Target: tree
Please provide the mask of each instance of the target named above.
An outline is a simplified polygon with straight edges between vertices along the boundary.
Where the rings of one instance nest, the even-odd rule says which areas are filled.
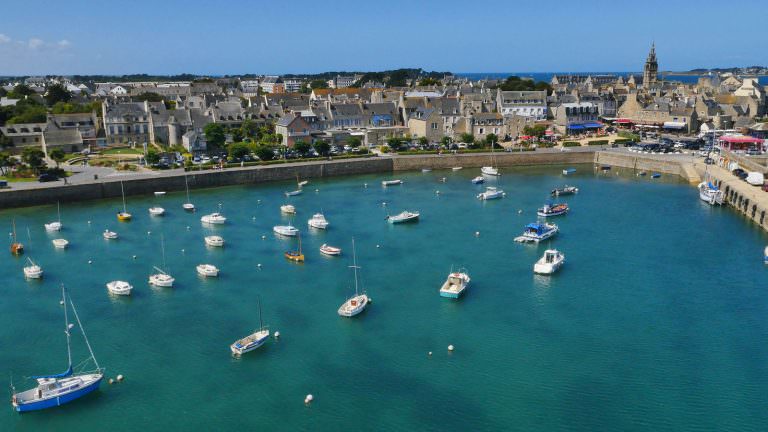
[[[35,91],[28,86],[23,84],[19,84],[14,87],[12,91],[8,93],[8,98],[13,99],[23,99],[28,96],[35,94]]]
[[[424,146],[430,143],[427,137],[423,136],[418,138],[418,143],[423,146]]]
[[[163,96],[157,93],[151,92],[145,92],[135,97],[137,98],[134,98],[138,101],[160,102],[163,101]]]
[[[486,134],[485,140],[486,144],[493,146],[495,146],[498,142],[498,136],[492,133],[491,133],[487,135]]]
[[[251,138],[257,138],[259,130],[259,126],[254,120],[250,119],[245,119],[240,128],[243,136]]]
[[[523,128],[523,135],[534,136],[540,138],[544,136],[546,132],[546,125],[534,125],[532,126],[528,125]]]
[[[395,137],[391,137],[387,139],[387,145],[391,150],[395,152],[399,151],[402,144],[402,139],[400,138]]]
[[[235,142],[242,142],[244,137],[241,129],[239,128],[233,128],[235,129],[230,129],[230,133],[232,137],[232,141]]]
[[[39,169],[45,166],[44,157],[46,156],[40,148],[32,147],[26,147],[22,152],[22,160],[31,168],[37,173]]]
[[[323,89],[328,88],[328,86],[327,81],[321,79],[317,79],[310,82],[309,86],[313,89]]]
[[[465,143],[469,145],[473,144],[475,140],[473,135],[469,133],[463,133],[460,135],[460,139],[462,143]]]
[[[4,135],[0,135],[0,148],[5,148],[14,146],[12,140]]]
[[[219,123],[210,123],[204,127],[204,132],[206,139],[208,145],[215,148],[219,148],[223,146],[226,139],[225,134],[225,130],[224,126]]]
[[[328,142],[324,141],[319,141],[314,144],[315,151],[322,156],[328,156],[328,155],[330,151],[330,145]]]
[[[157,151],[153,149],[149,149],[146,154],[145,156],[145,160],[148,165],[154,165],[160,162],[160,156]]]
[[[56,162],[56,167],[58,168],[60,163],[66,160],[66,155],[64,151],[60,148],[55,148],[48,152],[48,157]]]
[[[531,79],[523,79],[517,76],[510,76],[503,83],[498,86],[502,91],[522,91],[545,90],[549,92],[552,90],[550,85],[544,81],[535,82]]]
[[[442,85],[441,81],[435,78],[429,77],[425,77],[419,82],[419,86],[429,86]]]
[[[272,147],[267,145],[260,145],[256,147],[254,152],[260,160],[264,161],[268,161],[274,159],[274,152]]]
[[[68,102],[72,97],[71,93],[62,85],[57,83],[50,86],[47,90],[44,97],[48,105],[52,106],[59,102]]]
[[[227,151],[231,159],[241,160],[250,153],[250,149],[248,145],[239,141],[238,143],[233,143],[229,145]]]
[[[357,148],[361,146],[362,142],[361,138],[357,136],[351,136],[347,141],[348,145],[353,148]]]
[[[299,140],[295,142],[293,147],[295,151],[299,153],[300,156],[305,157],[309,152],[311,148],[310,144],[302,140]]]
[[[13,160],[8,152],[0,152],[0,172],[3,176],[8,174],[8,167],[10,167],[14,165]]]
[[[448,136],[443,136],[441,139],[441,144],[446,147],[448,147],[449,146],[451,142],[451,138]]]

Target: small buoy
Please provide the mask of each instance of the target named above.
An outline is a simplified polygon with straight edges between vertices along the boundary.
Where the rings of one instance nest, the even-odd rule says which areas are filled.
[[[114,381],[111,377],[108,381],[109,384],[113,384],[114,382]]]
[[[264,235],[262,235],[261,238],[264,239],[267,237]]]
[[[257,199],[257,204],[260,204],[261,202],[260,198],[258,201]]]
[[[92,264],[92,260],[88,260],[88,264]]]
[[[382,202],[382,206],[386,206],[388,204],[386,202]]]
[[[181,252],[184,253],[185,253],[185,249],[181,249]]]
[[[147,231],[147,235],[151,235],[151,231]]]
[[[89,221],[87,221],[88,224],[92,224],[91,223],[90,219]]]
[[[315,192],[318,193],[319,191],[319,189],[315,189]]]
[[[124,378],[122,374],[118,374],[120,375],[116,375],[118,376],[116,377],[118,382],[122,382]]]
[[[371,299],[369,296],[368,301],[369,304],[372,303],[372,297]]]
[[[190,230],[190,226],[187,226],[186,229],[189,230]]]
[[[254,216],[253,215],[252,220],[256,220],[256,217]]]
[[[366,183],[364,183],[364,187],[367,188],[368,186],[368,184]]]
[[[274,337],[277,338],[281,337],[280,336],[280,332],[278,331],[277,331],[274,333]]]
[[[523,212],[521,208],[519,211],[518,209],[518,214],[522,214]]]
[[[428,356],[432,356],[433,352],[432,354],[432,351],[429,351],[428,354]]]
[[[260,264],[259,262],[257,265],[258,268],[261,268],[262,266],[261,262]]]
[[[131,257],[135,260],[137,257],[138,256],[134,255]]]
[[[60,305],[64,305],[64,301],[62,300],[60,300],[59,303]]]
[[[376,248],[380,248],[380,245],[378,244],[377,243]]]
[[[312,402],[314,398],[312,394],[309,394],[305,397],[305,401],[304,399],[305,404],[308,404]]]
[[[438,191],[437,189],[435,193],[439,195],[440,193],[439,189]]]
[[[454,351],[454,347],[453,345],[449,345],[448,347],[448,351],[452,351],[450,352]]]
[[[480,236],[480,232],[478,231],[476,231],[475,234],[476,238],[478,236]]]

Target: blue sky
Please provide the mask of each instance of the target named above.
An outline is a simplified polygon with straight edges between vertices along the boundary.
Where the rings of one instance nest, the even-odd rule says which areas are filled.
[[[710,1],[646,0],[642,2],[586,1],[517,2],[512,0],[472,2],[448,0],[332,1],[291,0],[278,2],[234,0],[219,2],[191,0],[61,1],[13,1],[0,7],[0,75],[29,74],[109,74],[142,73],[172,74],[305,73],[340,70],[380,70],[403,67],[456,72],[529,72],[640,71],[651,42],[655,40],[661,70],[686,70],[691,68],[768,65],[768,27],[758,23],[768,17],[764,4],[753,0],[725,3]]]

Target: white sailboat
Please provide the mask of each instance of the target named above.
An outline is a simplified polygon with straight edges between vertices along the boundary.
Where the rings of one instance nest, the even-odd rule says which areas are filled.
[[[227,219],[221,212],[222,205],[220,202],[219,207],[219,211],[211,214],[202,216],[200,221],[204,224],[215,225],[220,225],[225,223]]]
[[[113,240],[118,239],[118,234],[115,232],[105,229],[105,231],[103,233],[103,238],[107,240]]]
[[[698,186],[700,199],[705,202],[711,205],[722,205],[724,201],[724,194],[722,190],[721,190],[711,182],[701,182]]]
[[[27,261],[28,265],[23,268],[23,272],[25,277],[29,279],[38,279],[42,278],[43,274],[43,269],[39,265],[34,262],[28,256]]]
[[[55,248],[60,249],[64,249],[68,247],[69,243],[69,241],[65,239],[61,238],[57,238],[57,239],[52,240],[52,242]]]
[[[298,235],[299,231],[298,229],[294,227],[289,223],[289,225],[279,225],[273,227],[273,231],[279,235],[292,237]]]
[[[213,235],[209,236],[205,236],[204,241],[207,246],[216,247],[223,247],[225,243],[223,237],[216,235]]]
[[[501,189],[492,186],[488,186],[485,191],[477,195],[477,198],[481,200],[492,200],[501,198],[505,196],[505,192]]]
[[[196,266],[196,270],[199,275],[205,277],[218,277],[219,269],[215,266],[211,264],[201,264]]]
[[[370,300],[366,293],[359,293],[358,275],[357,272],[360,268],[356,263],[356,256],[354,238],[352,239],[353,257],[353,265],[351,267],[354,271],[355,295],[349,298],[342,304],[338,310],[338,314],[343,317],[352,317],[357,315],[363,311],[367,306]]]
[[[231,352],[235,355],[238,356],[256,349],[263,345],[269,337],[270,333],[269,329],[263,325],[261,305],[259,299],[258,304],[260,326],[258,330],[251,334],[243,338],[236,341],[230,345]]]
[[[57,214],[58,216],[57,221],[52,222],[45,224],[44,224],[46,231],[52,232],[59,231],[61,230],[63,226],[61,222],[60,208],[60,204],[61,203],[57,202]]]
[[[184,203],[182,207],[186,211],[190,212],[194,212],[195,210],[195,206],[190,200],[188,181],[187,175],[185,173],[185,181],[186,199],[187,197],[186,203]]]
[[[129,221],[133,218],[131,214],[127,212],[127,208],[125,199],[124,188],[122,179],[120,183],[121,187],[121,192],[123,204],[123,211],[117,213],[117,219],[120,221]]]
[[[172,287],[175,280],[171,275],[167,273],[167,269],[166,265],[164,245],[164,239],[161,235],[161,238],[162,268],[154,267],[158,273],[150,275],[147,282],[151,285],[159,287]]]
[[[484,175],[495,176],[499,176],[501,175],[497,167],[494,149],[495,147],[495,143],[491,143],[491,166],[485,166],[481,167],[481,173]]]

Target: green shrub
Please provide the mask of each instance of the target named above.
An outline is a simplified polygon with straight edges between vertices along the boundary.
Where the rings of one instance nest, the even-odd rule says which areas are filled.
[[[594,140],[588,142],[588,145],[592,146],[595,145],[606,145],[608,144],[608,140]]]
[[[563,143],[563,147],[576,147],[582,145],[578,142],[574,141],[566,141]]]

